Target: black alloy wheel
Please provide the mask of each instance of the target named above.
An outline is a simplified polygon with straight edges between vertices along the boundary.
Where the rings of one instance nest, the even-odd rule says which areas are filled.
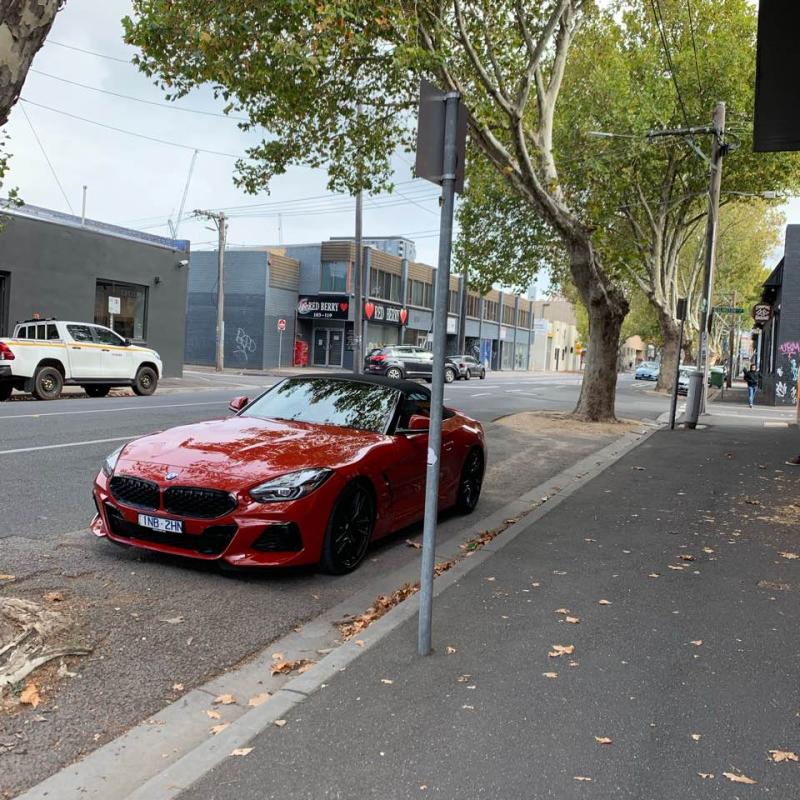
[[[107,385],[87,385],[82,387],[88,396],[92,398],[101,398],[106,396],[109,394],[111,387]]]
[[[34,378],[34,383],[32,393],[35,398],[41,400],[55,400],[60,396],[63,386],[63,377],[60,371],[54,367],[46,366],[38,369]]]
[[[375,517],[375,504],[372,492],[368,486],[360,482],[355,482],[347,486],[340,495],[332,512],[323,546],[321,565],[324,571],[333,574],[345,574],[355,569],[365,557],[373,532]]]
[[[402,379],[403,375],[401,370],[397,367],[389,367],[386,372],[386,377],[391,379],[398,380]]]
[[[481,491],[484,472],[484,459],[480,448],[474,447],[468,454],[463,466],[458,491],[458,496],[456,506],[459,513],[466,514],[472,513],[477,505]]]
[[[151,367],[143,366],[137,372],[132,388],[135,394],[141,396],[151,396],[155,391],[157,386],[158,378],[157,373]]]
[[[4,381],[0,383],[0,402],[4,402],[10,398],[13,388],[11,381]]]

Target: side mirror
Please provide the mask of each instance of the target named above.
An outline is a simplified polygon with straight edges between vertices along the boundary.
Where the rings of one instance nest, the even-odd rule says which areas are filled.
[[[405,430],[409,432],[420,433],[427,433],[429,430],[429,418],[422,415],[415,414],[410,417],[408,424]]]
[[[232,412],[237,413],[241,411],[249,402],[249,398],[245,396],[238,396],[231,400],[229,404],[229,408]]]
[[[124,346],[128,347],[132,344],[130,339],[129,338],[125,338],[124,341]]]

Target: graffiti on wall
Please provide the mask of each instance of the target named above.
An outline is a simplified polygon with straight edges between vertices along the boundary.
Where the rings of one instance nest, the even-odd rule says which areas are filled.
[[[252,337],[247,334],[246,330],[240,327],[237,330],[235,341],[236,346],[233,352],[234,357],[241,362],[246,364],[251,354],[255,352],[256,348],[256,342]]]
[[[775,397],[777,402],[788,405],[795,405],[797,401],[797,394],[798,376],[800,372],[800,341],[787,341],[780,344],[778,349],[779,355],[779,362],[776,367]]]

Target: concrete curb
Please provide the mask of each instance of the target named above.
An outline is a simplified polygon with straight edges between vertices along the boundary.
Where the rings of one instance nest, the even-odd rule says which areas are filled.
[[[417,612],[419,595],[414,595],[361,632],[357,641],[340,642],[336,621],[365,611],[376,597],[418,579],[418,564],[414,562],[378,579],[312,621],[269,645],[251,661],[199,687],[131,730],[17,797],[24,800],[171,800],[266,727],[285,716],[287,712]],[[588,481],[593,479],[651,436],[660,426],[643,424],[642,433],[627,434],[546,481],[437,547],[437,560],[461,559],[434,582],[435,597],[535,524]],[[307,672],[292,678],[270,676],[271,654],[280,651],[286,659],[323,657]],[[466,540],[524,513],[525,521],[513,525],[481,549],[465,554],[458,546]],[[275,692],[267,702],[250,709],[245,699],[268,690]],[[225,693],[241,699],[229,705],[213,705],[214,698]],[[216,737],[208,734],[212,723],[230,723]],[[221,716],[211,721],[205,713],[214,708]]]

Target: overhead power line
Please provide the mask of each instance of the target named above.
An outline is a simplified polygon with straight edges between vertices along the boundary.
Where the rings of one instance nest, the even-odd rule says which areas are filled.
[[[45,148],[39,137],[30,117],[25,108],[21,103],[21,108],[36,141],[55,181],[71,213],[74,215],[74,210],[52,163],[49,158]]]
[[[659,33],[668,67],[677,96],[679,106],[681,110],[686,127],[690,127],[688,115],[681,92],[666,36],[664,23],[660,5],[660,0],[650,0],[654,15],[655,20]]]
[[[248,121],[247,117],[236,115],[228,115],[221,112],[210,111],[183,107],[167,102],[149,100],[82,83],[36,69],[32,67],[29,72],[81,88],[127,100],[177,111],[240,121]]]
[[[110,130],[149,141],[193,151],[195,150],[205,153],[229,158],[238,159],[242,157],[241,155],[207,149],[147,135],[113,126],[42,104],[31,101],[21,97],[21,103],[41,108],[67,117]]]
[[[695,33],[691,0],[686,0],[689,22],[696,74],[699,92],[702,98],[704,94],[700,72],[698,55],[696,43]]]
[[[53,45],[101,58],[129,65],[133,64],[130,60],[105,54],[54,40],[52,38],[48,38],[45,42],[49,45]]]

